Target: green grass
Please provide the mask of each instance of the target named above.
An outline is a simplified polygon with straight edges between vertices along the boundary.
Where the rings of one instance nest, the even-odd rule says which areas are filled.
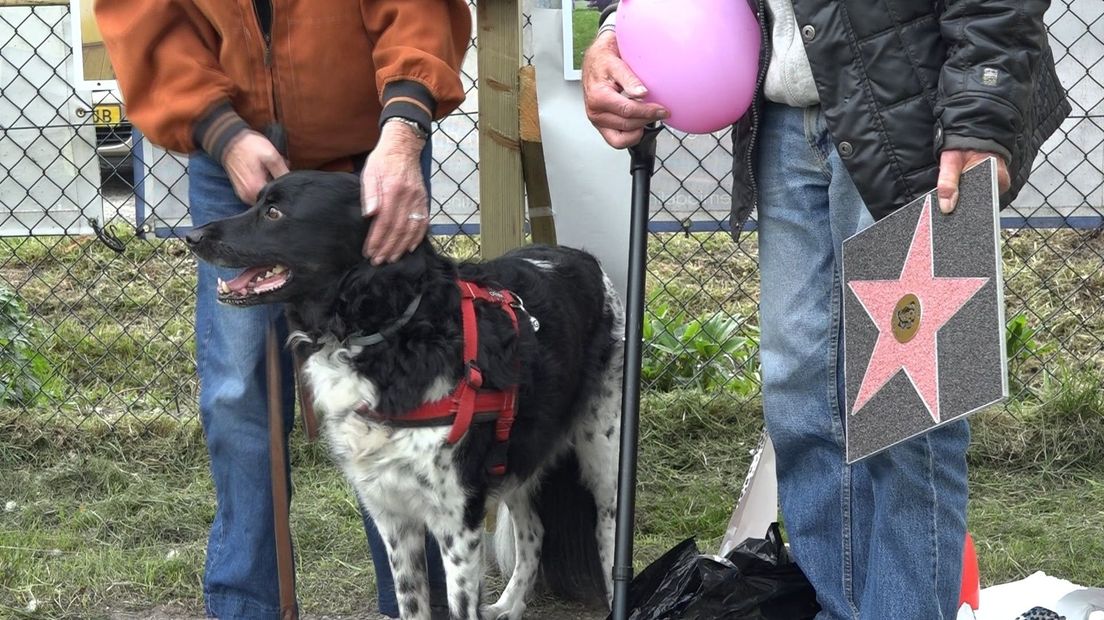
[[[179,419],[194,418],[197,386],[195,376],[193,326],[195,278],[195,261],[182,243],[176,240],[138,239],[131,235],[120,235],[127,250],[118,255],[93,238],[0,238],[0,278],[20,295],[40,332],[33,344],[53,369],[52,381],[60,386],[59,396],[40,405],[39,412],[45,415],[62,414],[68,419],[116,418],[129,415],[153,418],[166,414]],[[466,236],[437,240],[441,249],[460,259],[478,255],[478,245]]]
[[[581,69],[582,59],[588,46],[592,43],[597,32],[600,12],[593,9],[573,9],[573,35],[574,68]]]
[[[1059,477],[1070,471],[1100,468],[1104,461],[1104,396],[1100,389],[1100,375],[1084,372],[1075,374],[1065,373],[1054,379],[1048,379],[1038,401],[1016,403],[1006,408],[991,408],[976,415],[973,458],[974,463],[1013,473],[1035,473],[1046,476]]]
[[[59,238],[17,239],[0,239],[0,279],[19,293],[41,335],[34,344],[54,371],[51,384],[60,394],[40,407],[43,414],[78,418],[169,415],[182,419],[193,417],[196,388],[192,331],[194,262],[180,242],[126,238],[126,252],[119,256],[94,240]],[[1104,297],[1104,270],[1099,269],[1104,238],[1074,231],[1059,231],[1053,235],[1005,234],[1008,317],[1023,312],[1027,326],[1047,356],[1015,360],[1016,387],[1025,390],[1024,396],[1037,397],[1049,374],[1060,365],[1104,375],[1104,315],[1098,300]],[[688,316],[699,317],[720,309],[755,324],[758,286],[755,235],[747,236],[736,246],[725,232],[688,235],[653,235],[649,246],[648,295],[684,309]],[[438,241],[453,256],[472,257],[478,247],[465,237]]]
[[[119,428],[114,434],[97,424],[88,424],[78,433],[65,427],[42,428],[42,424],[6,415],[0,425],[5,439],[0,440],[0,465],[7,473],[0,481],[0,504],[12,508],[0,513],[0,615],[26,609],[30,600],[38,600],[36,617],[92,617],[108,608],[145,608],[169,602],[197,612],[202,604],[200,586],[206,537],[214,511],[213,494],[201,434],[194,423]],[[350,493],[318,444],[307,445],[294,440],[292,457],[296,498],[293,515],[301,583],[305,602],[313,607],[324,605],[331,613],[360,610],[373,594],[364,537]]]
[[[0,240],[0,274],[21,296],[38,328],[40,341],[34,343],[53,369],[53,378],[60,386],[61,397],[40,407],[44,413],[62,412],[67,418],[135,414],[153,417],[163,414],[187,417],[189,411],[180,411],[180,403],[190,401],[195,393],[192,327],[194,300],[194,262],[180,241],[140,240],[128,235],[124,254],[116,254],[92,238],[11,238]]]
[[[200,577],[213,500],[202,437],[194,423],[195,375],[191,329],[195,266],[180,242],[128,239],[122,256],[88,239],[0,239],[0,279],[18,292],[42,335],[37,345],[55,372],[61,396],[37,409],[0,411],[0,617],[95,618],[110,609],[168,606],[198,612],[201,604]],[[970,527],[978,546],[984,582],[996,584],[1040,570],[1085,584],[1104,585],[1099,557],[1104,557],[1104,509],[1090,498],[1104,496],[1104,398],[1101,394],[1104,273],[1099,267],[1104,238],[1065,230],[1046,238],[1033,234],[1005,235],[1008,316],[1024,311],[1033,339],[1054,357],[1015,365],[1026,391],[1014,405],[977,414],[970,457],[972,488]],[[636,558],[638,569],[683,538],[696,535],[703,550],[716,549],[743,481],[761,421],[757,405],[721,395],[681,392],[644,396]],[[295,492],[293,520],[304,604],[311,610],[347,615],[369,607],[373,595],[370,565],[352,496],[319,445],[305,445],[297,432],[292,446]],[[720,308],[754,322],[757,287],[754,234],[737,246],[724,233],[652,236],[647,291],[699,317]],[[477,247],[467,239],[442,242],[452,255],[473,256]],[[24,612],[32,599],[38,603],[35,613]]]
[[[202,603],[200,585],[206,536],[213,514],[212,490],[201,436],[194,424],[120,425],[113,433],[100,423],[87,423],[81,431],[8,412],[0,415],[0,509],[10,503],[11,510],[0,511],[0,616],[24,610],[32,599],[38,602],[34,618],[93,617],[108,607],[140,609],[167,604],[198,611]],[[646,396],[642,431],[637,562],[639,569],[680,538],[696,534],[705,544],[716,545],[723,533],[734,496],[738,493],[758,431],[758,416],[753,407],[700,394]],[[300,579],[305,609],[345,615],[363,610],[373,597],[371,566],[355,504],[340,473],[330,464],[321,444],[307,444],[297,432],[290,447],[295,498],[292,517]]]
[[[1035,472],[1014,472],[988,467],[974,467],[971,477],[971,498],[968,521],[978,555],[983,586],[1023,578],[1038,570],[1086,586],[1104,586],[1104,564],[1100,560],[1104,555],[1104,505],[1099,501],[1104,495],[1104,472],[1069,472],[1057,477]]]
[[[162,604],[198,612],[202,603],[200,587],[206,535],[213,513],[212,492],[202,438],[194,424],[166,422],[146,426],[122,423],[112,433],[101,423],[88,423],[80,430],[6,412],[0,415],[0,506],[11,506],[0,513],[0,618],[7,613],[29,618],[96,617],[107,609],[144,609]],[[979,550],[983,581],[988,584],[1020,578],[1038,569],[1083,584],[1104,584],[1104,505],[1087,500],[1104,492],[1104,398],[1074,395],[1070,398],[1016,412],[1021,422],[1014,426],[998,412],[985,412],[976,419],[971,459],[971,507],[969,525]],[[635,563],[638,570],[684,537],[695,536],[704,551],[717,550],[761,430],[758,404],[695,391],[643,396]],[[364,610],[373,598],[372,574],[358,515],[347,486],[318,444],[307,444],[297,432],[290,447],[295,493],[292,518],[300,580],[304,607],[314,613],[351,614]],[[1055,444],[1076,441],[1067,451],[1050,452]],[[38,602],[35,614],[21,613],[32,599]],[[1082,421],[1067,431],[1058,430],[1072,420]]]

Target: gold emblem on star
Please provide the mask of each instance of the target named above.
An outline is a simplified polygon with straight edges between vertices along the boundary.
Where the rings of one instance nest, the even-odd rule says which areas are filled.
[[[902,297],[897,303],[893,313],[892,328],[894,336],[899,343],[903,344],[911,341],[919,330],[921,315],[921,308],[919,300],[916,295],[910,293]]]

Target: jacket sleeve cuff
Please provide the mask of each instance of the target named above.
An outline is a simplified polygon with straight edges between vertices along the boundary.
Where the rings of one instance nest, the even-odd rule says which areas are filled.
[[[1011,165],[1011,154],[1006,148],[995,140],[955,135],[952,134],[945,136],[939,152],[950,150],[970,150],[987,153],[992,153],[1003,158],[1006,165]]]
[[[211,157],[217,161],[221,162],[226,149],[234,138],[244,131],[249,129],[248,125],[233,109],[228,101],[222,101],[213,107],[198,120],[193,131],[193,138],[196,144]]]
[[[428,89],[423,85],[413,80],[397,80],[388,83],[383,89],[382,98],[382,111],[379,122],[381,127],[389,118],[400,117],[415,121],[426,133],[430,133],[433,116],[433,112],[437,107],[437,103]]]
[[[596,39],[606,32],[615,32],[616,28],[616,13],[612,13],[608,18],[604,19],[600,25],[596,33],[595,38]]]

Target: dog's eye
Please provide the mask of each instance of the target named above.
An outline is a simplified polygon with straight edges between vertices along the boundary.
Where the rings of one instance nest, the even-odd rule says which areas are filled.
[[[283,217],[283,213],[275,207],[269,206],[265,213],[265,217],[270,220],[277,220]]]

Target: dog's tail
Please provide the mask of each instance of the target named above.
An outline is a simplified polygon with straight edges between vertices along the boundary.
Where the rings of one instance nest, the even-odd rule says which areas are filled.
[[[531,499],[533,508],[545,530],[541,554],[541,585],[558,598],[587,604],[606,605],[605,576],[598,549],[597,534],[597,509],[592,493],[582,485],[578,461],[573,451],[568,451],[554,466],[545,472],[540,486]],[[507,578],[513,570],[514,552],[513,530],[507,509],[502,505],[499,510],[496,522],[494,550],[500,572]]]

